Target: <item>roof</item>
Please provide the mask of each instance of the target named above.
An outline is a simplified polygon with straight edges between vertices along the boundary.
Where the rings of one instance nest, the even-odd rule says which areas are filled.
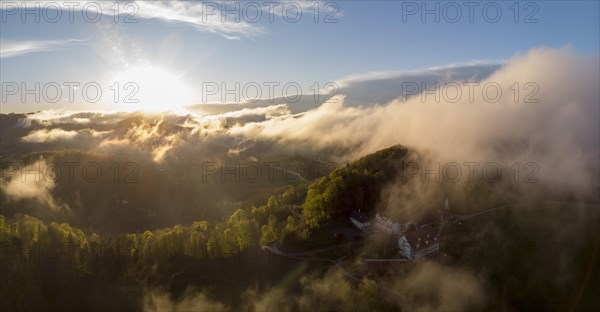
[[[403,235],[406,239],[412,248],[416,248],[417,243],[421,246],[425,246],[425,241],[429,241],[431,244],[434,240],[434,238],[439,238],[439,229],[434,226],[427,227],[414,231],[407,232]],[[421,239],[419,242],[419,238]]]
[[[354,210],[353,212],[352,210],[350,217],[362,223],[364,223],[368,222],[368,218],[366,214],[362,212]]]
[[[434,223],[439,219],[435,215],[431,213],[427,213],[419,218],[417,223],[420,225],[426,225]]]
[[[429,214],[430,213],[424,214],[420,211],[409,209],[402,209],[394,212],[391,218],[392,222],[402,224],[417,223],[418,225],[427,224],[423,220],[428,218]],[[432,220],[431,223],[434,221],[436,220]]]

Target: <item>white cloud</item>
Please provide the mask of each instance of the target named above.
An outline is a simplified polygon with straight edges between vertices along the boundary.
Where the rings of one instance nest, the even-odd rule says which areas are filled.
[[[559,49],[534,49],[523,55],[518,55],[502,66],[483,67],[483,71],[475,67],[457,67],[458,73],[451,70],[450,81],[461,82],[469,79],[475,72],[477,77],[484,75],[472,100],[464,86],[462,96],[458,101],[434,100],[435,96],[430,94],[423,100],[420,94],[406,100],[398,99],[371,106],[368,101],[356,106],[348,105],[348,97],[340,96],[337,102],[330,102],[302,113],[294,113],[287,105],[275,105],[212,115],[196,115],[192,113],[182,116],[169,114],[162,116],[138,116],[129,123],[118,123],[112,134],[103,135],[98,147],[116,152],[121,148],[138,150],[153,155],[156,161],[185,150],[196,150],[195,145],[212,139],[232,151],[244,149],[246,142],[266,140],[309,152],[329,150],[333,147],[345,152],[338,156],[340,161],[350,160],[395,144],[403,144],[421,151],[430,151],[440,162],[493,161],[505,166],[518,162],[522,164],[533,161],[539,165],[539,180],[546,185],[552,185],[565,191],[588,190],[598,184],[598,146],[600,129],[597,120],[599,112],[598,75],[599,65],[597,57],[581,57],[569,48]],[[75,123],[81,118],[89,119],[86,129],[102,125],[101,131],[111,124],[136,116],[131,114],[54,114],[50,113],[38,113],[27,118],[45,120],[43,125],[56,123],[55,119]],[[482,86],[495,82],[504,92],[496,103],[483,98]],[[525,85],[534,81],[538,88],[533,97],[538,102],[526,102],[525,97],[533,91]],[[42,140],[48,133],[40,133],[30,139]],[[519,83],[519,93],[516,102],[514,90],[515,83]],[[368,95],[369,88],[354,92]],[[434,78],[444,74],[434,70]],[[355,83],[356,88],[365,87],[363,83]],[[394,75],[388,75],[390,80],[397,82]],[[375,85],[372,75],[368,85]]]
[[[171,1],[134,1],[139,7],[139,12],[135,15],[146,19],[156,18],[168,22],[179,22],[191,25],[202,31],[207,31],[219,34],[228,39],[240,39],[240,36],[250,36],[258,34],[262,31],[258,26],[245,22],[242,18],[239,22],[235,21],[233,16],[229,17],[223,22],[219,8],[220,3],[212,2]],[[213,15],[212,11],[215,11]]]
[[[22,138],[22,141],[32,143],[42,143],[55,141],[62,140],[70,140],[74,138],[74,137],[78,135],[78,131],[68,131],[56,128],[51,130],[43,129],[39,130],[30,132],[28,135]]]
[[[411,76],[438,75],[443,73],[447,70],[463,70],[466,68],[481,66],[489,66],[496,67],[506,62],[500,61],[472,61],[472,62],[449,64],[441,66],[435,66],[430,68],[422,69],[392,71],[372,72],[363,74],[351,75],[338,80],[337,83],[340,86],[345,86],[353,83],[377,80],[385,80],[407,76]]]
[[[75,39],[69,39],[65,40],[43,40],[37,41],[33,40],[29,41],[2,41],[0,45],[0,58],[6,58],[18,56],[30,53],[50,51],[70,46],[84,44],[86,41]]]
[[[55,210],[68,207],[63,204],[59,204],[54,198],[51,193],[55,186],[54,181],[41,174],[50,168],[47,160],[41,159],[40,160],[24,169],[22,170],[34,170],[40,174],[43,178],[34,178],[33,175],[27,176],[22,176],[18,174],[14,176],[6,183],[0,183],[0,190],[5,193],[9,201],[33,200],[38,202],[48,208]]]
[[[56,110],[51,109],[29,114],[20,121],[19,125],[23,127],[31,127],[32,123],[47,127],[54,125],[67,124],[72,124],[83,125],[92,123],[101,125],[104,124],[111,124],[120,120],[136,116],[137,112],[112,112],[108,111],[100,112],[89,111],[83,112],[69,111],[60,109]]]
[[[229,133],[254,138],[269,138],[310,148],[326,148],[330,146],[342,146],[354,152],[345,155],[350,160],[395,144],[407,145],[422,151],[432,151],[438,160],[446,163],[456,161],[497,162],[505,166],[518,161],[521,165],[532,161],[540,167],[537,176],[541,182],[566,191],[589,190],[597,186],[598,150],[600,127],[598,123],[599,106],[598,75],[599,65],[597,57],[584,57],[576,55],[571,48],[557,49],[535,49],[514,58],[478,83],[479,87],[471,99],[467,87],[462,88],[462,96],[455,102],[447,101],[442,97],[429,94],[424,98],[418,95],[406,100],[397,99],[386,104],[374,106],[348,107],[342,96],[337,103],[327,103],[298,117],[278,118],[231,128]],[[485,98],[482,87],[488,84],[497,85],[503,92],[496,102]],[[518,82],[519,94],[513,92]]]
[[[112,18],[115,14],[119,14],[121,18],[133,23],[140,19],[157,19],[167,22],[174,22],[186,24],[194,27],[198,30],[216,33],[228,39],[237,39],[254,36],[262,32],[262,28],[256,24],[247,22],[241,17],[237,22],[233,16],[229,16],[223,21],[221,11],[226,2],[218,1],[146,1],[130,1],[120,3],[117,11],[114,1],[88,1],[39,1],[17,2],[20,8],[27,7],[35,7],[52,9],[58,6],[63,12],[63,17],[73,10],[81,11],[90,2],[93,6],[89,5],[88,9],[91,13],[97,11]],[[243,10],[239,8],[237,14],[243,14]],[[9,9],[7,5],[1,9]],[[232,5],[226,8],[231,9]],[[263,10],[263,14],[268,13]]]
[[[436,84],[443,85],[450,82],[467,81],[480,81],[490,75],[506,62],[494,61],[475,61],[467,63],[451,64],[424,69],[398,71],[376,72],[349,76],[335,82],[339,87],[339,94],[345,95],[345,100],[344,104],[347,106],[354,106],[377,103],[382,104],[387,103],[397,98],[411,96],[408,92],[409,89],[404,87],[410,84],[417,85],[421,90],[424,83],[426,89],[434,88]]]

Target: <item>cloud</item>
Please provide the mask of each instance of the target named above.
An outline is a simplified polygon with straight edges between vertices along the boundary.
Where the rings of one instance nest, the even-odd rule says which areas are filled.
[[[68,39],[64,40],[42,40],[34,41],[36,40],[26,41],[2,41],[0,45],[0,58],[5,58],[14,57],[30,53],[50,51],[72,46],[85,44],[85,40],[73,39]]]
[[[65,206],[58,203],[51,194],[55,186],[54,182],[48,168],[52,168],[44,158],[21,169],[21,172],[30,171],[36,172],[36,175],[22,175],[17,172],[9,179],[7,183],[0,183],[0,190],[5,193],[9,201],[15,201],[28,200],[35,201],[53,210],[58,210]]]
[[[542,182],[563,190],[589,192],[598,187],[598,144],[600,140],[598,75],[599,66],[598,57],[578,57],[570,48],[556,49],[539,48],[515,57],[486,78],[480,81],[476,92],[471,93],[467,87],[461,87],[462,95],[454,101],[446,100],[443,89],[415,96],[408,99],[398,99],[383,105],[356,107],[346,106],[342,96],[302,115],[277,118],[232,128],[229,133],[248,137],[279,140],[283,144],[301,145],[308,149],[338,146],[350,151],[341,160],[350,160],[395,144],[408,145],[422,152],[431,152],[439,162],[496,162],[503,166],[518,162],[522,165],[532,161],[540,168],[536,177]],[[502,94],[499,98],[491,91],[483,92],[485,86],[499,88]],[[518,86],[519,92],[510,91]]]
[[[173,300],[170,294],[156,290],[148,292],[143,299],[143,310],[147,312],[170,311],[176,312],[191,311],[230,311],[229,307],[222,303],[211,299],[205,294],[202,292],[195,292],[188,290],[180,300]]]
[[[357,298],[357,294],[351,282],[347,280],[339,270],[331,269],[321,278],[315,278],[311,276],[302,276],[300,283],[303,289],[303,293],[298,299],[299,310],[305,311],[326,310],[330,311],[335,310],[351,311],[356,309],[356,303],[350,298]]]
[[[21,10],[23,6],[31,8],[36,7],[52,9],[58,6],[65,12],[72,10],[83,10],[87,3],[94,5],[89,10],[96,10],[102,14],[113,17],[115,13],[126,17],[128,23],[135,23],[139,19],[157,19],[165,22],[178,23],[191,26],[199,31],[215,33],[229,39],[241,39],[241,37],[251,37],[263,32],[263,29],[255,24],[246,22],[243,18],[237,22],[233,16],[223,17],[222,11],[227,3],[218,1],[211,2],[181,1],[130,1],[126,4],[121,4],[117,12],[113,2],[91,1],[31,1],[19,3]],[[241,8],[237,14],[244,14]],[[9,9],[8,4],[1,9]],[[233,8],[228,5],[228,9]]]
[[[100,138],[109,135],[114,132],[112,130],[102,131],[98,131],[91,129],[84,129],[83,131],[90,133],[88,134],[95,138]]]
[[[156,162],[161,162],[165,157],[167,152],[168,152],[172,149],[178,144],[180,144],[181,135],[179,134],[171,134],[171,135],[164,137],[162,144],[159,145],[153,149],[152,154],[153,160]]]
[[[507,63],[504,61],[472,61],[472,62],[449,64],[441,66],[436,66],[425,69],[395,71],[373,72],[348,76],[337,81],[338,85],[342,87],[349,86],[354,86],[355,83],[371,81],[381,81],[405,77],[418,77],[426,75],[441,76],[446,76],[448,80],[453,76],[465,76],[467,77],[475,75],[484,71],[490,74],[489,69],[495,70],[501,65]]]
[[[598,57],[577,56],[570,47],[559,49],[538,48],[516,56],[502,65],[494,64],[472,64],[435,68],[411,74],[380,74],[344,79],[344,92],[366,97],[371,87],[380,83],[392,89],[406,79],[440,82],[440,88],[406,98],[397,89],[389,94],[399,98],[373,106],[373,99],[358,105],[347,105],[349,96],[339,95],[315,109],[297,113],[286,104],[261,107],[245,108],[213,115],[190,113],[178,116],[174,113],[147,115],[132,113],[40,113],[26,117],[38,127],[66,122],[73,127],[94,129],[101,132],[109,130],[98,143],[98,148],[116,152],[131,149],[145,152],[159,161],[177,153],[202,149],[203,145],[220,146],[225,151],[237,151],[249,156],[259,144],[276,144],[280,152],[286,149],[313,154],[328,151],[327,156],[345,162],[396,144],[406,145],[442,163],[455,162],[496,162],[505,168],[517,162],[521,165],[531,162],[537,164],[539,171],[536,176],[542,184],[569,192],[588,193],[598,185],[599,124]],[[471,91],[465,82],[477,82]],[[30,138],[49,136],[45,131]],[[503,92],[496,100],[496,88]],[[521,180],[529,172],[521,171]],[[462,94],[456,96],[456,85]]]
[[[440,265],[432,262],[425,262],[409,272],[407,276],[395,282],[394,288],[397,292],[402,295],[398,303],[404,309],[411,311],[466,311],[482,309],[485,302],[484,284],[473,275],[465,271]]]
[[[245,311],[370,311],[387,310],[383,307],[393,308],[398,305],[393,301],[391,306],[380,302],[384,296],[378,296],[377,286],[372,280],[364,279],[358,283],[349,279],[337,267],[332,267],[321,273],[312,272],[305,274],[299,280],[299,290],[292,289],[296,286],[283,287],[279,285],[262,292],[252,289],[247,289],[242,296]]]
[[[23,142],[34,143],[42,143],[55,141],[62,140],[70,140],[74,138],[78,135],[78,131],[67,131],[57,128],[48,130],[44,129],[33,131],[21,139]]]
[[[480,61],[476,61],[462,64],[452,64],[425,69],[400,71],[376,72],[349,76],[335,82],[339,87],[338,94],[345,95],[344,106],[356,106],[379,103],[384,104],[396,99],[409,97],[417,92],[410,92],[411,85],[418,86],[419,90],[430,89],[435,88],[436,84],[444,85],[450,82],[463,81],[480,81],[491,75],[495,71],[501,67],[504,62]]]
[[[139,6],[139,11],[136,16],[147,19],[154,18],[169,22],[177,22],[190,25],[201,31],[206,31],[219,34],[228,39],[240,39],[240,36],[252,36],[259,33],[263,30],[255,25],[242,21],[236,22],[232,16],[223,21],[220,10],[225,4],[214,2],[167,1],[135,1],[135,4]]]
[[[243,300],[245,304],[245,310],[252,311],[279,311],[283,312],[294,311],[293,302],[293,298],[290,298],[288,294],[286,294],[284,289],[280,287],[274,287],[260,294],[256,291],[246,290]]]
[[[406,98],[420,94],[417,92],[411,92],[410,85],[416,85],[420,89],[432,89],[438,84],[442,86],[452,82],[460,81],[467,82],[475,82],[483,80],[502,66],[506,62],[474,61],[469,63],[457,64],[452,64],[425,69],[400,71],[376,72],[349,76],[336,80],[337,90],[329,89],[327,93],[322,93],[319,100],[315,101],[314,96],[302,96],[297,102],[293,103],[282,97],[267,99],[261,99],[252,103],[225,103],[215,104],[211,103],[190,105],[187,109],[201,113],[221,114],[222,113],[254,108],[270,106],[274,104],[288,103],[288,110],[294,113],[300,113],[317,108],[334,95],[344,95],[344,106],[349,107],[370,106],[378,104],[382,105],[390,102],[398,98]]]
[[[171,125],[166,125],[170,122],[165,122],[165,119],[172,121],[173,116],[165,117],[155,120],[147,121],[143,119],[139,122],[132,123],[127,129],[127,132],[121,137],[110,136],[99,143],[99,148],[113,152],[117,152],[127,150],[133,148],[135,150],[144,150],[149,151],[153,161],[158,162],[163,161],[169,151],[183,143],[183,139],[192,130],[188,129],[175,127],[175,129],[171,129]],[[107,136],[109,133],[100,134],[96,133],[95,137],[102,136]]]

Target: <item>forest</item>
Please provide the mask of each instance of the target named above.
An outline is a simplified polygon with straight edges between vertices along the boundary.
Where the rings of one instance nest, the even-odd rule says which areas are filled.
[[[546,296],[550,293],[564,307],[578,290],[576,286],[588,274],[598,274],[597,270],[588,271],[586,265],[595,254],[593,245],[599,214],[590,207],[571,207],[565,204],[526,204],[462,223],[442,227],[442,253],[434,261],[373,269],[357,260],[371,254],[374,248],[383,248],[378,254],[389,257],[395,253],[375,237],[351,241],[340,237],[335,224],[343,224],[352,210],[361,209],[371,215],[387,204],[382,196],[391,189],[405,189],[410,195],[414,190],[410,182],[397,179],[404,167],[402,162],[420,157],[403,146],[393,146],[339,167],[310,183],[306,182],[273,188],[270,195],[243,201],[228,216],[145,230],[116,233],[112,231],[102,232],[60,221],[61,213],[36,216],[20,213],[0,216],[0,274],[3,278],[0,288],[0,310],[154,310],[164,298],[170,307],[186,307],[192,289],[201,290],[203,304],[213,310],[259,310],[274,291],[279,299],[269,304],[279,304],[295,294],[301,295],[293,304],[297,310],[320,306],[345,306],[349,310],[373,309],[393,310],[400,304],[397,292],[408,286],[389,278],[407,278],[407,283],[425,268],[440,272],[442,280],[466,277],[465,283],[485,287],[485,299],[473,296],[471,304],[462,302],[457,306],[477,309],[502,302],[515,309],[548,309],[551,303]],[[481,184],[462,187],[462,197],[454,196],[458,212],[471,212],[466,203],[501,203],[496,195],[498,185]],[[274,255],[263,247],[315,249],[349,243],[359,245],[321,254],[293,259]],[[443,289],[432,289],[428,295],[406,292],[413,301],[400,303],[410,308],[432,303],[426,297],[446,296]],[[341,255],[343,259],[341,272],[362,278],[353,281],[317,258],[324,256],[335,259]],[[457,190],[455,186],[437,186],[434,191],[424,192],[435,201],[443,194]],[[587,287],[580,300],[583,306],[593,304],[592,294],[596,282]],[[338,294],[324,295],[314,289],[334,282],[338,285],[334,289]],[[352,292],[363,299],[359,305],[348,304],[347,297]],[[478,279],[502,281],[491,285],[481,283]],[[290,279],[285,287],[278,286],[282,280]],[[423,200],[421,209],[432,210]],[[300,270],[294,278],[289,271]],[[452,304],[443,298],[440,304]],[[310,277],[299,277],[308,272]]]

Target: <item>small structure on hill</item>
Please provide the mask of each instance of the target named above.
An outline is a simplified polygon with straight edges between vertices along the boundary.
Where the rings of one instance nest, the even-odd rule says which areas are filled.
[[[396,222],[393,222],[391,219],[384,216],[378,213],[377,213],[375,217],[374,224],[375,228],[386,233],[391,234],[398,235],[400,232],[400,224]]]
[[[417,223],[413,220],[407,218],[402,222],[395,222],[391,219],[381,214],[376,214],[374,221],[374,227],[381,231],[389,234],[398,235],[404,232],[406,232],[417,228]]]
[[[359,229],[366,232],[367,227],[371,224],[370,223],[367,215],[359,210],[357,211],[355,210],[351,212],[350,220],[353,225]]]
[[[440,222],[441,223],[445,223],[450,222],[453,217],[450,211],[448,198],[447,200],[447,197],[445,200],[445,205],[443,209],[439,210]]]

